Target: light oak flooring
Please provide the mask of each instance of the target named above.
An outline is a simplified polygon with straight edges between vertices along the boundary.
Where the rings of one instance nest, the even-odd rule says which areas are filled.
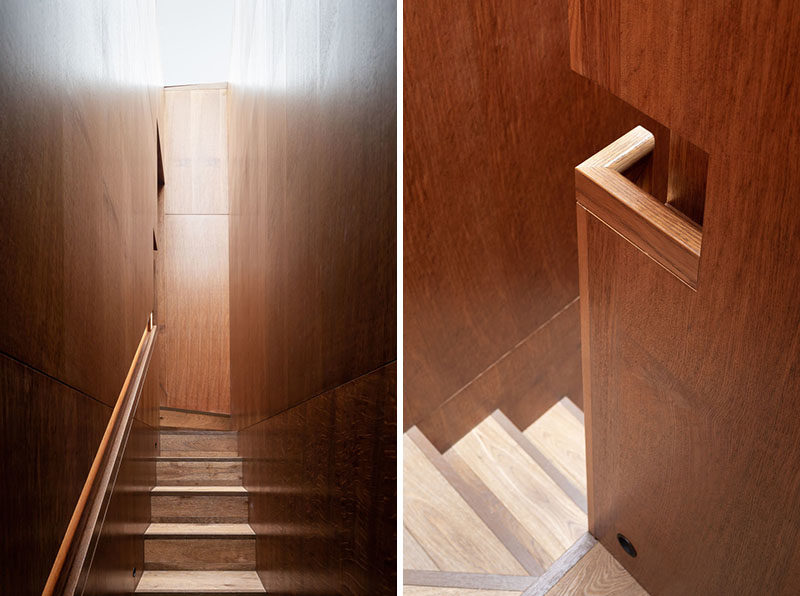
[[[442,455],[415,426],[404,434],[404,514],[403,543],[404,592],[405,596],[496,596],[562,594],[613,594],[636,596],[647,594],[614,558],[587,533],[585,444],[582,412],[565,397],[528,428],[520,431],[499,411],[494,412]]]

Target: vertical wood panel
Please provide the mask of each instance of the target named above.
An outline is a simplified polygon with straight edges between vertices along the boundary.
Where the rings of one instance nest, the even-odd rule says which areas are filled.
[[[383,1],[324,4],[239,2],[232,66],[230,89],[231,288],[233,412],[245,426],[393,360],[395,348],[396,79],[394,2]]]
[[[166,244],[165,283],[168,334],[165,346],[167,397],[165,406],[227,414],[230,409],[228,234],[228,219],[226,215],[165,215]]]
[[[555,316],[578,296],[572,168],[594,150],[640,123],[659,130],[648,118],[569,70],[568,4],[557,0],[513,2],[409,2],[404,5],[404,425],[420,425],[435,444],[446,447],[465,433],[485,415],[499,406],[523,428],[567,392],[580,403],[578,327],[569,332],[545,329],[549,325],[565,328],[565,320]]]
[[[55,7],[15,1],[2,3],[0,19],[4,44],[0,54],[0,75],[4,89],[0,122],[0,156],[4,165],[0,180],[3,249],[0,253],[0,308],[11,322],[0,333],[0,350],[109,404],[114,404],[152,306],[152,230],[155,221],[157,72],[153,1],[110,5],[100,2],[64,2]]]
[[[111,409],[97,401],[31,369],[5,356],[0,354],[0,474],[4,481],[0,513],[3,530],[0,534],[0,555],[3,561],[3,572],[0,576],[0,591],[4,594],[32,594],[41,593],[111,413]]]
[[[584,374],[591,384],[587,412],[590,519],[594,534],[651,594],[796,594],[800,585],[800,528],[796,522],[800,498],[798,479],[800,424],[794,414],[800,406],[800,300],[800,212],[796,200],[800,187],[797,163],[800,90],[795,73],[800,69],[800,12],[796,3],[716,2],[616,0],[618,20],[601,19],[607,1],[580,0],[573,15],[593,15],[598,25],[590,36],[572,28],[582,49],[572,64],[629,102],[657,118],[675,134],[708,155],[702,247],[696,293],[689,289],[587,212],[581,212],[581,300],[586,299],[582,331],[587,341]],[[601,67],[610,51],[621,72],[617,86],[603,76]],[[627,535],[639,552],[635,560],[625,554],[616,540],[617,531]],[[686,174],[706,158],[691,150],[676,174]]]

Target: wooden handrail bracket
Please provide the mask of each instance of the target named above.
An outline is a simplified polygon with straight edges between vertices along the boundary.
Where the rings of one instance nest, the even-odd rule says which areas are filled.
[[[591,157],[575,168],[576,184],[576,201],[584,208],[694,290],[697,285],[702,235],[702,229],[683,215],[653,197],[624,176],[623,172],[653,151],[655,143],[653,134],[642,127],[638,126]]]

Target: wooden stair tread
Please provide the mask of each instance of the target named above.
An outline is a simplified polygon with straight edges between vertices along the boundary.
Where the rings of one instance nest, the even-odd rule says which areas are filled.
[[[145,538],[164,537],[168,536],[172,537],[176,536],[196,538],[200,537],[233,536],[255,536],[255,533],[250,525],[246,523],[212,523],[208,524],[188,523],[151,523],[145,531]]]
[[[158,457],[167,458],[235,458],[239,457],[238,452],[225,450],[214,451],[212,450],[202,451],[188,450],[166,450],[162,449],[161,455]]]
[[[196,456],[158,456],[155,458],[157,462],[179,461],[182,462],[211,462],[215,461],[228,462],[240,462],[244,459],[238,455],[234,456],[217,455],[211,456]]]
[[[151,489],[151,493],[157,495],[183,495],[187,494],[198,495],[214,495],[218,496],[231,495],[246,495],[248,492],[246,488],[242,486],[197,486],[164,485],[160,486],[156,486]]]
[[[256,571],[163,571],[145,570],[136,589],[136,593],[157,594],[179,593],[188,594],[228,594],[267,593]]]

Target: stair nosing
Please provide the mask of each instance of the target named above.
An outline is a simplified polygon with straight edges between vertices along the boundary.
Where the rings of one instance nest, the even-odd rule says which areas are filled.
[[[244,486],[232,485],[160,485],[151,488],[151,495],[161,495],[168,496],[174,493],[196,495],[202,495],[205,493],[216,495],[224,495],[224,493],[237,496],[246,496],[249,492]]]
[[[217,457],[209,456],[158,456],[155,458],[157,462],[170,462],[174,461],[193,462],[240,462],[244,460],[241,456],[221,456]]]
[[[228,538],[232,539],[251,538],[255,539],[255,532],[250,524],[245,522],[236,523],[165,523],[151,522],[145,531],[144,536],[145,539],[216,539],[220,538],[224,539]],[[172,532],[157,531],[161,528],[153,528],[153,526],[165,526],[178,527],[183,526],[187,527],[198,528],[225,526],[236,526],[238,530],[228,533],[222,533],[216,532],[214,533],[170,531]]]

